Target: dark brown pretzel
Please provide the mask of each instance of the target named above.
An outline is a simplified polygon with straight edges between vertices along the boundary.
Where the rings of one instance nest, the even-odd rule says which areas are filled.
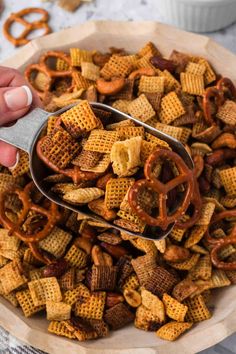
[[[203,108],[204,116],[206,121],[209,126],[213,126],[217,124],[212,116],[211,107],[211,101],[213,98],[218,109],[225,101],[225,93],[230,91],[230,95],[235,99],[236,99],[236,89],[233,83],[230,79],[226,78],[221,78],[217,83],[216,87],[211,87],[207,89],[203,97]]]
[[[236,224],[233,228],[228,236],[219,239],[215,238],[210,235],[210,230],[209,230],[212,225],[224,219],[232,217],[236,217],[236,209],[232,210],[229,210],[223,211],[213,216],[212,220],[209,227],[207,231],[206,230],[205,238],[208,243],[209,244],[213,246],[212,250],[211,251],[211,258],[212,262],[217,268],[225,270],[236,270],[236,262],[228,262],[228,263],[220,260],[218,254],[221,249],[228,245],[236,244]]]
[[[47,11],[41,8],[26,8],[16,13],[12,13],[9,18],[8,18],[4,24],[3,28],[3,32],[6,38],[12,43],[16,46],[19,46],[27,44],[30,40],[26,38],[29,34],[29,33],[37,29],[45,29],[45,31],[43,35],[45,35],[51,32],[51,30],[47,22],[48,22],[49,18],[49,15]],[[11,27],[14,22],[15,22],[19,23],[25,27],[25,28],[21,34],[18,38],[13,37],[11,33]],[[31,13],[37,13],[42,14],[41,20],[30,22],[24,19],[24,16],[29,14]]]
[[[72,91],[75,85],[75,77],[76,69],[72,67],[70,57],[66,53],[59,51],[49,51],[41,56],[38,64],[33,64],[28,66],[25,71],[25,77],[30,84],[34,87],[40,97],[44,96],[46,92],[50,91],[53,83],[56,78],[63,78],[67,77],[71,78],[71,85],[68,89],[68,91]],[[37,72],[41,72],[48,78],[48,82],[46,84],[45,91],[42,91],[35,87],[34,82],[32,79],[32,73],[36,71]],[[49,58],[54,58],[62,60],[69,65],[67,70],[54,70],[49,67],[47,62]]]
[[[184,215],[189,205],[194,192],[194,178],[193,171],[190,170],[180,156],[172,151],[165,149],[158,149],[150,155],[145,164],[144,171],[146,179],[139,180],[132,185],[129,191],[128,197],[129,203],[133,211],[147,224],[153,226],[159,226],[165,231],[170,224],[175,223]],[[158,158],[168,159],[173,161],[176,165],[180,174],[176,177],[165,184],[159,181],[153,174],[153,168]],[[159,214],[156,218],[148,214],[138,202],[138,197],[140,193],[146,189],[154,191],[158,194]],[[183,183],[187,183],[184,199],[179,207],[172,215],[168,215],[167,208],[167,193]]]
[[[226,78],[221,78],[218,82],[216,87],[217,87],[218,90],[222,92],[222,93],[224,97],[225,92],[229,91],[231,96],[235,99],[236,99],[236,89],[233,83],[230,79]]]
[[[213,99],[216,105],[217,109],[224,104],[225,100],[225,94],[228,90],[232,96],[236,99],[236,89],[231,80],[227,78],[223,78],[218,81],[217,86],[207,88],[203,97],[203,108],[204,118],[208,126],[206,129],[198,133],[195,133],[194,137],[204,142],[210,142],[214,140],[221,132],[221,128],[217,124],[212,114],[212,106],[211,102]]]
[[[33,203],[30,196],[31,192],[34,187],[33,181],[23,189],[15,188],[4,192],[0,194],[0,218],[2,225],[9,230],[9,235],[14,234],[21,240],[32,246],[29,247],[33,250],[37,248],[31,244],[38,242],[48,236],[48,235],[52,230],[60,219],[61,216],[58,210],[58,206],[54,203],[50,202],[50,204],[47,209]],[[47,218],[47,222],[43,225],[41,230],[37,232],[29,234],[22,230],[22,226],[25,222],[29,211],[33,211],[42,215]],[[9,194],[13,194],[17,195],[19,199],[22,203],[22,209],[19,214],[17,224],[10,220],[6,214],[5,203],[5,199]],[[38,259],[37,255],[40,252],[37,252],[33,255]],[[41,259],[43,257],[41,254]]]
[[[206,90],[206,91],[203,98],[203,107],[204,115],[205,119],[209,126],[215,125],[216,123],[214,120],[213,116],[212,118],[211,105],[211,99],[215,99],[214,100],[218,109],[221,105],[222,105],[224,100],[223,97],[221,90],[220,90],[215,87],[211,87]]]

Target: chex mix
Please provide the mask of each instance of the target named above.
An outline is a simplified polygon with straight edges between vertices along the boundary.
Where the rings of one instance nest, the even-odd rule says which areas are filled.
[[[71,104],[75,105],[58,116],[50,116],[45,134],[38,141],[37,154],[51,171],[43,182],[63,200],[100,216],[99,220],[86,218],[78,213],[59,207],[45,198],[36,188],[30,178],[27,153],[21,151],[19,164],[13,169],[0,168],[0,292],[3,297],[21,310],[27,318],[40,312],[48,322],[48,331],[53,334],[80,341],[105,337],[111,332],[133,323],[140,330],[155,332],[159,338],[172,341],[197,324],[214,316],[215,289],[236,284],[236,98],[236,90],[230,79],[221,77],[206,59],[174,50],[168,58],[163,57],[155,45],[149,41],[136,53],[128,53],[124,49],[112,48],[106,53],[72,47],[68,53],[51,51],[42,55],[38,63],[27,67],[25,73],[27,79],[39,94],[46,110],[52,112]],[[194,169],[190,169],[178,154],[164,141],[151,134],[143,127],[143,122],[181,141],[194,161]],[[93,108],[88,102],[104,103],[139,120],[140,125],[129,119],[116,122],[108,111]],[[175,226],[165,239],[158,240],[158,229],[166,230],[171,223]],[[149,230],[157,234],[155,241],[135,236],[136,233],[148,235]],[[111,225],[120,227],[123,231],[119,231]]]

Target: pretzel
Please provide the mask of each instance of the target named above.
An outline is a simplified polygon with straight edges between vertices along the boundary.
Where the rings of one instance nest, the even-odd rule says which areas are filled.
[[[220,250],[226,246],[229,245],[236,244],[236,225],[234,225],[229,235],[225,237],[221,238],[215,238],[210,235],[210,230],[209,232],[210,227],[208,229],[206,232],[205,238],[207,242],[211,245],[213,245],[213,247],[211,251],[211,258],[212,262],[217,268],[225,270],[236,270],[236,261],[230,262],[225,262],[220,260],[218,255]],[[234,210],[229,210],[223,211],[215,215],[212,219],[210,226],[220,221],[226,218],[232,217],[236,217],[236,209],[232,209]]]
[[[191,216],[184,221],[178,220],[175,226],[181,229],[186,229],[191,227],[197,222],[200,217],[201,213],[202,200],[197,179],[199,177],[204,166],[203,159],[199,158],[200,155],[196,155],[193,159],[195,164],[194,171],[194,188],[193,195],[191,199],[191,203],[190,203],[194,208],[194,210]]]
[[[47,157],[45,157],[42,151],[42,145],[47,136],[45,136],[38,141],[37,146],[37,153],[40,159],[51,169],[56,172],[60,174],[62,174],[71,178],[75,184],[79,184],[80,182],[93,180],[97,178],[102,175],[100,173],[90,172],[81,171],[81,169],[77,166],[72,167],[74,168],[62,169],[59,168],[51,162],[49,160]]]
[[[218,108],[224,103],[225,99],[225,94],[228,90],[229,91],[231,96],[235,99],[236,99],[236,89],[233,83],[230,79],[226,78],[223,78],[218,81],[216,87],[211,87],[207,89],[203,97],[203,106],[204,116],[207,123],[211,126],[216,124],[212,116],[210,100],[213,98],[216,104],[218,110]]]
[[[211,107],[211,101],[210,101],[213,97],[218,109],[223,103],[223,96],[221,90],[215,87],[211,87],[207,89],[203,97],[203,105],[204,117],[209,126],[216,125],[216,123],[213,118],[212,116]]]
[[[47,23],[49,19],[49,15],[47,11],[41,8],[26,8],[16,13],[12,13],[9,18],[8,18],[4,24],[3,28],[3,32],[6,38],[12,43],[16,46],[20,46],[26,44],[31,41],[27,38],[30,33],[35,30],[40,29],[45,29],[45,31],[43,35],[45,35],[51,32],[51,29]],[[16,22],[24,26],[25,28],[19,37],[15,38],[11,33],[11,27],[14,22]],[[42,14],[42,16],[40,20],[35,20],[37,21],[30,22],[25,19],[24,20],[24,16],[29,14],[31,13],[37,13]]]
[[[170,224],[175,223],[183,216],[189,205],[194,193],[194,178],[193,173],[186,165],[179,155],[166,149],[158,149],[150,155],[144,166],[144,172],[146,179],[142,179],[135,182],[131,187],[129,191],[128,198],[129,203],[132,209],[139,217],[142,220],[147,224],[153,226],[159,226],[165,231]],[[179,171],[179,175],[165,184],[159,181],[153,174],[153,169],[158,158],[169,159],[175,163]],[[159,198],[158,202],[159,216],[154,217],[148,214],[138,202],[138,197],[141,192],[147,190],[156,192]],[[172,215],[168,215],[167,208],[167,193],[183,183],[187,183],[186,190],[182,204]]]
[[[190,203],[194,208],[194,210],[192,214],[186,221],[182,221],[180,220],[176,222],[176,227],[180,228],[181,229],[186,229],[191,227],[197,222],[200,217],[201,213],[202,200],[199,189],[198,183],[196,177],[193,177],[194,184],[194,188],[192,197]]]
[[[230,79],[226,78],[221,78],[218,82],[216,87],[217,87],[218,90],[222,92],[222,94],[225,94],[225,92],[229,91],[231,95],[235,100],[236,98],[236,89],[233,83]]]
[[[30,182],[23,190],[18,188],[14,188],[1,193],[0,198],[0,219],[2,223],[9,231],[9,235],[15,235],[21,240],[27,243],[31,249],[33,253],[36,258],[41,260],[46,259],[40,252],[34,244],[47,237],[61,217],[56,204],[49,201],[49,206],[44,207],[37,205],[33,203],[30,195],[34,186],[33,182]],[[43,229],[34,233],[28,233],[22,230],[22,227],[25,222],[30,211],[33,211],[42,215],[47,218],[47,222],[41,225]],[[4,203],[5,198],[11,194],[13,195],[17,195],[19,199],[22,203],[22,209],[18,215],[18,219],[16,223],[10,220],[6,214],[5,201]],[[48,264],[49,259],[45,260]]]
[[[50,91],[53,83],[56,78],[63,78],[68,77],[72,79],[71,85],[68,89],[69,93],[71,90],[72,92],[75,85],[75,78],[77,71],[72,66],[70,57],[66,53],[58,51],[49,51],[45,53],[45,54],[41,56],[38,64],[33,64],[28,66],[25,71],[25,77],[34,87],[40,97],[42,98],[46,92]],[[48,82],[46,85],[44,92],[40,90],[35,86],[31,77],[32,73],[36,71],[43,73],[48,78]],[[53,57],[54,58],[60,59],[69,65],[67,70],[54,70],[50,68],[47,63],[48,59]]]

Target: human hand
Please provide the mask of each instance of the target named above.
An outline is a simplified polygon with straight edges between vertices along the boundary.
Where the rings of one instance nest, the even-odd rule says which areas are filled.
[[[28,112],[31,107],[37,107],[42,105],[40,100],[36,93],[30,88],[28,84],[24,78],[17,70],[6,67],[0,66],[0,126],[8,124],[24,116]],[[19,157],[18,153],[16,148],[0,140],[0,164],[6,167],[12,167],[17,164]]]

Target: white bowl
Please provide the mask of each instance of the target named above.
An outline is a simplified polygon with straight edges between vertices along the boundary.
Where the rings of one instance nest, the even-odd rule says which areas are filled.
[[[180,354],[195,354],[219,342],[236,331],[236,285],[220,289],[214,294],[213,303],[214,307],[213,316],[209,320],[200,322],[175,342],[167,342],[157,337],[154,332],[147,332],[137,329],[132,325],[113,332],[110,336],[95,341],[79,342],[56,336],[47,332],[48,323],[45,317],[39,314],[30,318],[25,318],[20,309],[14,307],[0,296],[0,325],[13,335],[29,345],[33,346],[51,354]],[[90,50],[98,49],[102,52],[106,52],[110,46],[114,46],[118,48],[124,48],[131,53],[137,52],[148,41],[152,41],[164,56],[168,57],[173,49],[205,58],[212,64],[215,70],[223,76],[231,78],[236,85],[236,56],[207,37],[183,31],[166,25],[153,22],[128,22],[99,21],[95,22],[89,22],[55,33],[37,39],[18,50],[15,55],[0,64],[22,70],[29,64],[36,63],[43,52],[50,50],[68,50],[73,47]],[[5,351],[0,346],[0,354]]]
[[[156,0],[155,3],[164,20],[169,24],[176,26],[189,31],[198,32],[208,32],[218,30],[232,24],[236,19],[236,0]]]

